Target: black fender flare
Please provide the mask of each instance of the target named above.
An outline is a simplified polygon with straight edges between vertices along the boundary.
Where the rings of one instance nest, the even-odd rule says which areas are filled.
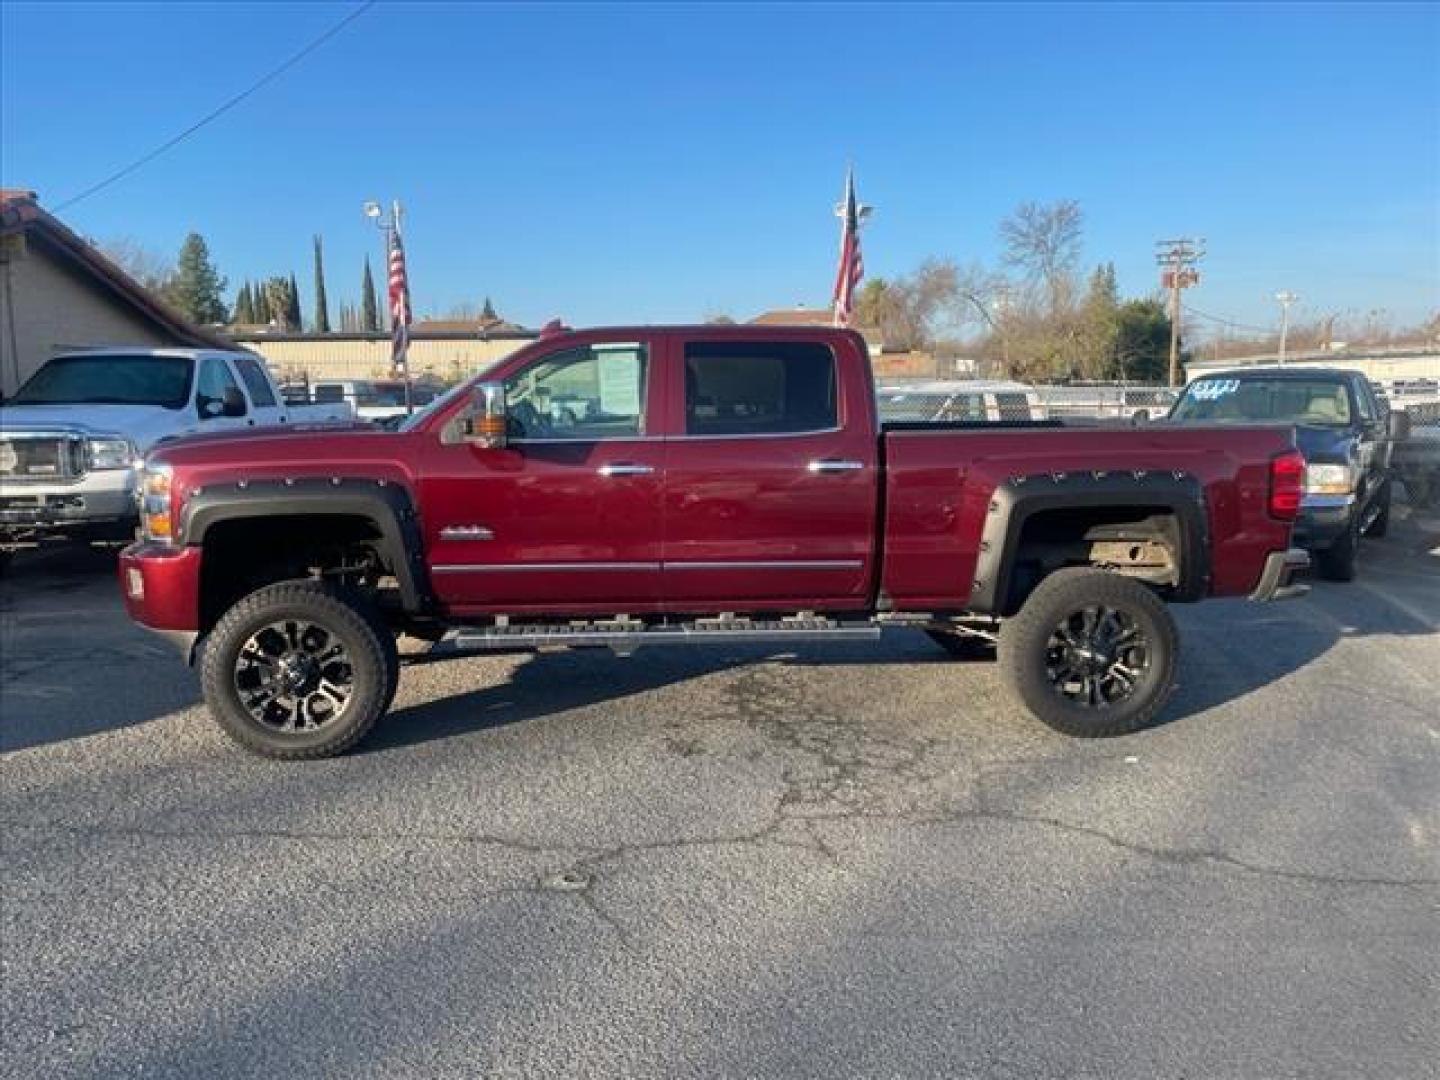
[[[198,488],[189,493],[181,514],[178,541],[191,546],[203,546],[207,532],[221,522],[277,516],[344,516],[364,518],[373,524],[380,536],[381,553],[393,570],[406,612],[418,615],[432,604],[419,520],[409,493],[402,485],[383,480],[338,477],[237,481]]]
[[[1036,513],[1052,510],[1138,506],[1155,506],[1174,512],[1180,528],[1180,580],[1172,599],[1183,601],[1200,599],[1209,591],[1210,551],[1209,529],[1204,487],[1196,477],[1179,470],[1101,470],[1093,471],[1042,473],[1012,476],[998,485],[991,496],[977,560],[969,607],[973,611],[1006,616],[1016,553],[1026,521]]]

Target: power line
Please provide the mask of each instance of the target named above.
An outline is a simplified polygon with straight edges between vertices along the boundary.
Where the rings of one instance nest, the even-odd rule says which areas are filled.
[[[145,165],[201,129],[268,84],[320,47],[373,6],[378,0],[366,0],[361,5],[285,61],[244,90],[229,99],[186,129],[129,164],[55,207],[53,212],[59,213],[99,192]]]
[[[1262,327],[1246,324],[1198,310],[1188,305],[1184,305],[1184,311],[1188,314],[1192,315],[1233,328],[1268,334],[1275,333],[1275,327]]]

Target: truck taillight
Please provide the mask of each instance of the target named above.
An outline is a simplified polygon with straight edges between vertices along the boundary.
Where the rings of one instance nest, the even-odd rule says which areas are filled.
[[[1302,501],[1306,466],[1306,462],[1300,451],[1292,450],[1271,459],[1268,510],[1274,518],[1285,521],[1295,521]]]

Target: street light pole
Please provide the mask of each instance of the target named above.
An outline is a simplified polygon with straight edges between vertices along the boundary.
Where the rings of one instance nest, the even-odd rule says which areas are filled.
[[[1279,344],[1279,361],[1282,365],[1286,360],[1288,332],[1288,313],[1290,306],[1301,298],[1292,292],[1285,290],[1275,294],[1275,300],[1281,304],[1281,324]]]

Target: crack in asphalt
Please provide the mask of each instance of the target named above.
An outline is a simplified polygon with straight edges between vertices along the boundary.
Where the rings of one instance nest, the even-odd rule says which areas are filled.
[[[774,846],[809,851],[837,869],[844,866],[844,848],[822,833],[822,822],[883,823],[895,828],[951,827],[984,820],[1055,831],[1095,841],[1127,854],[1178,867],[1208,866],[1285,883],[1335,887],[1425,889],[1440,886],[1440,878],[1409,878],[1321,872],[1255,863],[1218,848],[1174,847],[1142,842],[1096,827],[1055,817],[996,807],[991,790],[995,772],[1052,760],[1033,757],[988,761],[969,769],[970,806],[940,813],[923,811],[912,804],[902,809],[876,807],[877,795],[892,802],[896,788],[912,796],[922,784],[951,772],[930,762],[937,741],[866,732],[857,720],[815,710],[803,693],[776,665],[758,665],[744,670],[724,688],[725,715],[708,719],[736,719],[803,761],[785,763],[774,809],[763,825],[747,831],[610,844],[564,844],[487,832],[408,832],[282,829],[175,829],[17,821],[0,821],[2,828],[153,839],[260,840],[478,845],[540,858],[552,864],[525,884],[503,886],[479,894],[486,898],[515,895],[572,898],[612,933],[622,951],[634,952],[634,938],[601,897],[611,870],[629,859],[653,853],[735,846]],[[674,730],[669,735],[675,753],[692,756],[698,744]]]

